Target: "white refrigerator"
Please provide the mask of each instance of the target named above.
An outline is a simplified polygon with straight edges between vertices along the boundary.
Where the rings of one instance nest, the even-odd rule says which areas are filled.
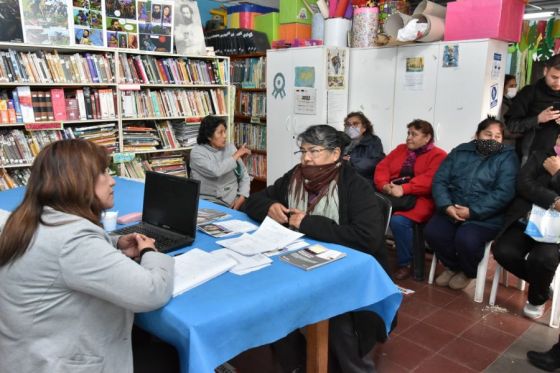
[[[300,161],[300,157],[293,152],[298,151],[297,136],[311,125],[328,124],[338,129],[343,130],[343,119],[347,112],[349,52],[348,48],[330,48],[320,46],[313,47],[267,50],[267,184],[270,185]]]

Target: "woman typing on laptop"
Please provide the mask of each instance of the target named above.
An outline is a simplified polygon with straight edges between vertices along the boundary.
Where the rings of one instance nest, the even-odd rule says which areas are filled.
[[[79,140],[66,140],[53,143],[45,147],[35,159],[23,201],[9,217],[0,237],[0,305],[2,315],[0,322],[0,372],[72,372],[76,371],[133,372],[131,333],[134,312],[150,311],[165,305],[171,296],[173,285],[173,259],[154,250],[154,241],[146,236],[135,234],[111,238],[104,232],[100,222],[101,211],[113,207],[113,178],[107,173],[108,159],[104,149],[90,142]]]

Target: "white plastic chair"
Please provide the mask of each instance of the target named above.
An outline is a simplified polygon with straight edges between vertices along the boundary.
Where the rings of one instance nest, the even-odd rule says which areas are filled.
[[[551,284],[553,291],[551,314],[549,322],[549,326],[553,328],[559,328],[560,324],[560,296],[558,296],[560,291],[560,264],[556,270],[553,280]],[[489,305],[494,306],[497,294],[499,280],[503,273],[505,276],[504,284],[508,287],[507,272],[497,263],[493,281],[489,301]],[[523,292],[525,288],[525,281],[519,278],[518,287]]]
[[[488,241],[485,246],[484,255],[478,266],[477,271],[476,284],[475,286],[474,301],[478,303],[483,303],[484,290],[486,281],[486,275],[487,271],[490,252],[492,241]],[[428,283],[432,284],[434,279],[437,262],[436,256],[434,252],[430,270]]]

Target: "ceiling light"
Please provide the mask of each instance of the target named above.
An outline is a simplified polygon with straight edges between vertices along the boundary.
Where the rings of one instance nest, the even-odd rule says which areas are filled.
[[[552,16],[556,13],[552,11],[544,11],[546,12],[542,12],[530,13],[524,14],[523,18],[524,20],[535,19],[541,19],[553,17]]]

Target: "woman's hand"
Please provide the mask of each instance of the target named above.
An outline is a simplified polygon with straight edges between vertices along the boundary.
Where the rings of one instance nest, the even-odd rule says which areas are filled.
[[[293,208],[289,210],[290,214],[289,219],[289,226],[295,228],[299,230],[301,222],[306,215],[303,211]]]
[[[245,142],[233,155],[232,157],[236,160],[246,155],[247,155],[251,154],[251,150],[247,148]]]
[[[278,203],[274,203],[269,207],[268,212],[268,216],[272,218],[274,220],[281,224],[285,224],[288,223],[288,214],[291,212],[288,208],[277,202]]]
[[[385,184],[382,188],[383,193],[390,195],[391,195],[391,184],[389,183],[387,184]]]
[[[117,243],[117,248],[127,256],[131,258],[137,258],[142,250],[145,248],[155,248],[155,240],[146,236],[142,234],[136,233],[132,233],[120,237]]]
[[[401,197],[404,195],[404,191],[402,185],[397,185],[392,183],[390,184],[391,190],[390,194],[394,196],[395,197]]]
[[[470,209],[467,207],[455,204],[455,206],[454,204],[456,214],[462,219],[462,221],[468,220],[470,217]]]
[[[556,156],[551,156],[544,160],[543,166],[550,175],[554,176],[560,169],[560,157]]]
[[[457,208],[453,205],[451,205],[446,208],[446,213],[455,221],[464,221],[464,219],[459,216],[457,212]]]
[[[244,196],[239,195],[233,202],[231,206],[231,208],[235,210],[239,210],[241,206],[242,206],[246,199]]]

